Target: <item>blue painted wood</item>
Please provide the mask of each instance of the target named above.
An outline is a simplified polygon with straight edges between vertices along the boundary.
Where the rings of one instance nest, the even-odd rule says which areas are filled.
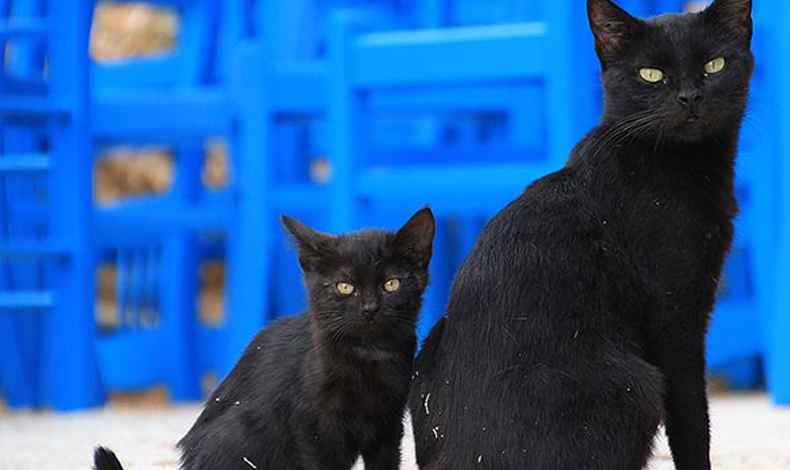
[[[102,348],[102,370],[106,386],[113,388],[166,382],[175,401],[194,400],[201,396],[196,348],[197,314],[196,302],[198,254],[197,233],[207,230],[227,230],[234,217],[235,195],[228,193],[220,197],[201,198],[201,172],[205,139],[228,134],[234,120],[225,88],[213,82],[216,67],[217,33],[222,2],[215,0],[156,2],[175,10],[180,18],[178,43],[173,51],[153,57],[137,57],[114,63],[93,64],[91,71],[93,82],[91,107],[94,142],[100,145],[153,143],[171,145],[174,151],[176,180],[172,189],[164,196],[136,198],[96,210],[96,224],[100,245],[116,247],[122,279],[118,287],[124,329],[103,337],[102,342],[114,346]],[[132,382],[123,382],[122,367],[144,367],[143,363],[126,364],[124,357],[142,348],[144,356],[152,346],[162,358],[164,366],[154,371],[134,370]],[[145,338],[148,333],[165,338],[165,348]]]
[[[29,259],[56,258],[66,258],[70,255],[64,243],[51,241],[43,242],[33,241],[35,242],[13,242],[6,244],[0,245],[0,260],[19,259]]]
[[[0,287],[0,310],[10,313],[11,327],[1,334],[14,336],[0,340],[4,344],[15,344],[27,376],[23,382],[32,406],[48,405],[61,411],[99,404],[102,400],[92,344],[93,324],[89,217],[91,196],[90,183],[90,166],[85,159],[89,152],[86,135],[87,67],[88,28],[90,13],[83,5],[55,6],[45,9],[42,1],[21,0],[14,2],[3,14],[15,16],[15,21],[4,25],[3,38],[13,42],[13,51],[4,69],[2,84],[9,84],[5,77],[11,77],[12,87],[1,86],[0,111],[4,116],[0,129],[3,145],[5,204],[40,205],[41,194],[46,194],[49,201],[42,221],[16,216],[17,211],[5,211],[10,217],[0,242],[5,280]],[[60,73],[44,74],[45,66]],[[20,86],[30,79],[33,86]],[[46,87],[41,86],[44,76],[47,80]],[[48,148],[48,159],[41,153]]]
[[[0,22],[0,40],[4,41],[10,39],[26,38],[30,37],[39,38],[45,38],[48,32],[46,24],[42,21],[22,20],[17,20],[13,21],[8,21]]]
[[[255,137],[247,131],[238,131],[238,149],[258,147],[255,159],[265,154],[270,162],[277,162],[258,182],[270,187],[262,201],[250,203],[251,207],[256,205],[264,211],[255,215],[262,218],[256,226],[262,241],[252,248],[252,240],[246,241],[229,231],[228,262],[232,266],[242,266],[232,260],[239,256],[231,245],[236,243],[264,253],[268,260],[246,260],[247,264],[278,275],[267,282],[265,277],[253,285],[262,286],[263,292],[228,292],[228,323],[221,332],[225,341],[222,348],[214,348],[221,373],[227,371],[235,359],[228,351],[238,353],[248,341],[251,334],[266,321],[296,311],[302,307],[304,298],[293,252],[286,248],[276,216],[284,211],[322,227],[330,225],[314,202],[326,198],[329,191],[313,174],[312,165],[328,152],[322,126],[314,124],[323,118],[328,110],[327,104],[328,76],[325,62],[328,25],[327,20],[338,8],[354,15],[366,11],[380,19],[392,16],[396,2],[386,0],[376,1],[339,1],[319,2],[299,0],[295,2],[252,2],[252,17],[245,17],[243,8],[236,5],[224,11],[234,16],[226,20],[225,31],[231,31],[231,39],[223,39],[224,50],[232,50],[243,39],[255,41],[266,65],[260,73],[268,91],[258,104],[265,107],[254,118],[264,123],[258,143],[244,144],[245,140]],[[231,77],[235,59],[230,58],[223,62]],[[228,289],[250,289],[247,285],[238,287],[229,279]],[[238,165],[246,165],[247,157],[238,158]],[[233,317],[252,315],[246,319]]]
[[[100,142],[130,142],[134,143],[191,142],[199,141],[207,136],[224,134],[229,122],[228,105],[224,92],[219,89],[209,88],[200,90],[154,90],[96,91],[91,110],[93,120],[96,124],[94,131],[95,139]]]
[[[54,304],[52,292],[46,291],[33,292],[25,291],[8,291],[4,292],[0,292],[0,312],[10,311],[31,310],[46,310],[52,308]]]
[[[583,130],[573,118],[580,110],[570,108],[577,89],[568,76],[570,67],[555,72],[549,57],[571,56],[571,27],[566,24],[558,26],[551,21],[569,23],[572,11],[567,7],[557,6],[543,22],[398,32],[364,33],[364,18],[339,18],[330,38],[329,120],[333,177],[329,188],[333,207],[331,230],[344,232],[364,223],[380,208],[379,199],[402,206],[418,206],[429,202],[441,217],[452,214],[461,217],[458,245],[453,254],[454,260],[434,259],[433,272],[452,271],[458,260],[462,259],[480,228],[480,213],[488,214],[503,206],[533,180],[561,166],[574,140]],[[463,149],[444,147],[437,140],[430,150],[437,156],[433,161],[399,149],[399,157],[383,163],[380,152],[371,141],[369,123],[382,103],[387,109],[417,115],[428,110],[475,112],[494,109],[515,117],[514,122],[526,128],[540,126],[548,133],[536,141],[537,159],[524,159],[527,154],[521,147],[512,160],[502,159],[508,152],[488,143],[474,148],[480,152],[462,165]],[[541,90],[537,96],[548,102],[546,115],[536,117],[530,99],[534,96],[520,88]],[[531,142],[517,131],[509,134],[505,142],[513,149]],[[426,309],[430,318],[443,308],[433,295]],[[377,94],[393,93],[398,98],[379,100]],[[529,57],[535,60],[515,61],[512,57]],[[419,98],[403,98],[409,94],[418,94]],[[440,87],[449,87],[450,91],[437,91]],[[439,62],[442,67],[425,67]],[[481,158],[481,154],[498,158]]]
[[[252,43],[241,43],[235,52],[231,69],[229,91],[232,103],[240,118],[235,130],[232,151],[238,154],[236,158],[236,191],[238,199],[237,213],[227,237],[227,284],[229,288],[226,295],[227,315],[218,350],[217,367],[218,376],[222,377],[230,371],[246,345],[258,329],[270,318],[266,308],[269,303],[269,291],[266,284],[272,274],[270,257],[272,232],[266,214],[271,214],[271,198],[269,194],[272,161],[261,157],[269,154],[268,147],[271,143],[272,116],[267,113],[271,97],[268,82],[265,50],[259,45]]]
[[[44,119],[58,114],[64,118],[68,116],[69,110],[66,103],[63,103],[52,97],[44,97],[38,96],[30,97],[6,96],[0,103],[0,114],[10,117],[19,117]]]
[[[28,154],[24,155],[6,154],[0,159],[0,175],[4,173],[35,173],[47,171],[49,168],[49,154],[39,153],[37,154]]]
[[[161,234],[170,230],[206,230],[214,228],[221,229],[229,224],[234,214],[228,211],[228,204],[232,203],[232,193],[223,193],[199,206],[196,202],[178,201],[170,197],[150,197],[134,198],[117,207],[111,206],[99,208],[96,212],[96,225],[100,232],[99,237],[108,243],[113,240],[117,240],[115,243],[142,237],[149,239],[148,234]],[[138,233],[128,233],[133,229]]]
[[[14,171],[4,174],[0,173],[0,389],[9,407],[36,407],[42,404],[38,384],[38,344],[37,333],[40,322],[39,314],[46,312],[51,303],[51,294],[40,280],[40,260],[56,259],[54,250],[43,249],[42,244],[38,242],[27,243],[30,237],[36,235],[40,221],[32,221],[29,214],[18,210],[31,204],[28,192],[36,190],[42,179],[38,172]],[[19,126],[0,119],[0,162],[13,161],[10,156],[26,158],[34,153],[32,133],[26,132]],[[4,94],[12,91],[0,85],[0,92]]]
[[[349,47],[349,64],[352,84],[361,88],[419,86],[424,87],[448,83],[459,84],[484,82],[488,80],[526,80],[545,76],[545,67],[547,46],[545,25],[540,23],[417,31],[366,34],[352,41]],[[513,60],[513,57],[530,57],[530,60]],[[441,63],[442,67],[424,67],[436,63]]]
[[[331,136],[329,151],[332,158],[333,172],[330,188],[330,203],[332,207],[329,231],[333,233],[343,233],[351,230],[358,225],[359,212],[352,189],[352,177],[358,155],[363,152],[365,130],[363,126],[365,122],[363,111],[363,97],[352,85],[353,79],[349,65],[352,59],[352,53],[347,45],[351,37],[366,25],[366,19],[349,15],[337,15],[333,20],[329,35],[329,50],[328,67],[331,72],[328,82],[329,93],[327,118]]]
[[[0,314],[0,337],[4,340],[0,348],[0,391],[7,405],[13,408],[32,407],[36,406],[35,389],[31,380],[31,370],[26,367],[22,346],[19,341],[18,323],[14,319],[7,315]]]
[[[168,369],[169,361],[163,359],[169,356],[168,338],[160,329],[151,331],[130,331],[123,334],[113,334],[99,337],[97,344],[98,358],[101,366],[103,383],[110,384],[115,388],[133,391],[137,391],[157,385],[166,381],[169,373]]]
[[[786,85],[786,75],[790,70],[790,5],[780,0],[776,0],[767,5],[765,10],[770,12],[771,18],[774,23],[772,42],[775,46],[773,82],[776,106],[779,110],[777,135],[781,136],[780,145],[778,149],[779,160],[778,169],[778,190],[774,195],[778,200],[778,230],[775,271],[776,276],[772,284],[773,294],[770,312],[766,317],[764,328],[766,344],[768,386],[772,397],[779,404],[790,405],[790,288],[790,209],[790,129],[790,115],[786,111],[790,106],[790,91]]]
[[[162,241],[162,260],[156,265],[157,271],[161,268],[162,274],[158,285],[153,287],[152,294],[162,292],[162,301],[161,312],[162,330],[167,336],[166,340],[172,352],[169,357],[166,381],[174,399],[180,401],[201,399],[202,394],[200,380],[201,374],[198,365],[196,334],[198,329],[197,312],[199,254],[197,248],[196,234],[183,229],[171,231]],[[173,198],[186,203],[195,203],[200,195],[204,151],[202,145],[180,147],[176,158],[179,171],[171,193]]]
[[[180,196],[178,187],[165,197],[145,198],[96,212],[94,243],[124,248],[119,254],[119,296],[123,305],[124,328],[136,336],[153,306],[160,306],[173,349],[161,353],[168,357],[161,371],[138,374],[129,384],[163,382],[179,375],[175,363],[193,361],[227,371],[252,333],[269,319],[298,310],[302,294],[293,252],[282,247],[284,241],[274,215],[289,211],[325,230],[344,231],[370,224],[393,227],[418,206],[430,201],[439,214],[443,244],[434,259],[434,282],[424,317],[430,323],[440,313],[452,273],[472,242],[481,222],[517,194],[531,179],[559,166],[580,134],[595,121],[599,108],[594,76],[598,74],[584,15],[565,2],[534,2],[523,0],[446,0],[294,2],[223,2],[218,22],[204,23],[199,2],[157,2],[189,13],[184,45],[171,54],[111,67],[92,65],[93,93],[88,112],[96,144],[169,142],[175,149],[187,148],[212,133],[229,135],[233,157],[233,178],[230,191],[193,198]],[[769,181],[775,167],[740,165],[738,170],[744,210],[738,224],[739,261],[728,264],[728,278],[753,286],[723,300],[711,326],[710,364],[724,364],[745,354],[777,347],[780,342],[763,340],[750,312],[776,308],[765,285],[781,282],[774,274],[774,249],[783,239],[765,226],[779,211],[769,202],[776,193]],[[190,331],[190,279],[180,282],[159,273],[188,272],[197,251],[228,256],[228,323],[220,330]],[[2,96],[0,113],[42,124],[58,113],[58,127],[68,128],[74,102],[53,97],[14,98]],[[42,79],[14,65],[14,75],[0,82],[0,90],[43,92]],[[679,9],[682,2],[637,0],[627,2],[639,15]],[[770,154],[775,138],[745,133],[744,146],[751,156]],[[221,231],[227,248],[195,248],[194,234]],[[332,175],[328,184],[319,180],[311,169],[321,157],[327,157]],[[249,78],[233,52],[245,38],[258,43],[240,46],[253,66]],[[759,57],[775,57],[776,52],[764,51],[765,28],[758,26],[755,42]],[[781,321],[759,313],[766,339]],[[764,76],[770,78],[758,61],[755,92],[765,93]],[[119,345],[104,352],[117,355],[134,342],[117,333]],[[28,36],[29,64],[40,64],[32,34]],[[27,213],[28,202],[15,200],[9,213]],[[174,389],[187,382],[190,371],[168,383]],[[224,31],[217,48],[210,44],[220,22]],[[403,122],[374,124],[382,115],[399,117]],[[71,257],[72,235],[57,244]],[[178,159],[178,175],[198,160]],[[418,57],[426,61],[447,63],[448,67],[421,67]],[[520,37],[514,32],[534,27],[538,37]],[[325,21],[341,8],[342,24]],[[393,29],[401,31],[359,35],[367,30]],[[758,25],[765,24],[765,10],[756,11]],[[432,26],[430,31],[402,31],[415,26]],[[185,352],[201,344],[197,360]],[[732,331],[750,333],[732,341]],[[327,115],[330,125],[315,124]],[[314,201],[332,201],[328,208]]]
[[[85,131],[89,126],[88,107],[88,75],[87,52],[91,12],[85,3],[52,2],[48,6],[49,16],[57,19],[50,22],[49,68],[60,72],[50,74],[49,93],[69,104],[69,119],[53,121],[51,125],[51,187],[50,226],[51,236],[60,241],[73,256],[66,263],[54,263],[52,267],[56,281],[53,285],[56,303],[43,321],[42,384],[47,402],[57,410],[67,410],[100,405],[104,399],[99,380],[94,343],[93,289],[94,261],[92,253],[91,206],[92,202],[91,165],[89,136]]]

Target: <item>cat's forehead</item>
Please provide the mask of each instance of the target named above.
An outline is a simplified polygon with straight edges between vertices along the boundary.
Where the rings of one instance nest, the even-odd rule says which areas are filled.
[[[708,55],[721,53],[736,46],[736,41],[715,23],[705,20],[703,13],[687,13],[683,14],[666,14],[643,20],[645,27],[645,35],[637,42],[636,47],[633,51],[637,57],[643,58],[647,57],[670,62],[675,62],[703,58],[709,59]]]

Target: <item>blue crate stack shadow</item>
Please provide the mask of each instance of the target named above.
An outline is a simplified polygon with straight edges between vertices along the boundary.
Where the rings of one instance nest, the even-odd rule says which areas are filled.
[[[283,211],[327,231],[342,232],[365,226],[392,226],[415,209],[429,202],[438,216],[436,252],[420,330],[422,336],[441,313],[453,275],[485,221],[532,180],[561,166],[572,145],[596,120],[600,112],[598,72],[582,3],[523,0],[307,0],[242,2],[159,0],[148,4],[75,2],[75,12],[62,12],[45,0],[8,0],[0,11],[0,37],[9,53],[2,81],[0,174],[0,388],[9,406],[50,406],[67,410],[100,404],[109,391],[137,391],[164,384],[175,401],[200,399],[203,376],[223,377],[255,330],[278,317],[298,312],[303,303],[299,269],[276,220]],[[786,125],[766,103],[781,99],[779,58],[789,55],[780,37],[785,16],[768,13],[787,6],[776,0],[761,0],[755,10],[757,69],[751,122],[746,125],[738,171],[742,216],[709,341],[710,366],[734,386],[757,385],[767,359],[769,384],[777,401],[790,403],[790,355],[786,350],[788,300],[775,295],[787,253],[788,227],[776,228],[790,217],[779,182],[786,146],[770,123]],[[678,0],[621,0],[620,4],[640,16],[704,5]],[[57,357],[53,347],[75,345],[72,357]],[[94,60],[88,61],[88,29],[94,19],[90,45]],[[80,195],[68,203],[57,194]]]

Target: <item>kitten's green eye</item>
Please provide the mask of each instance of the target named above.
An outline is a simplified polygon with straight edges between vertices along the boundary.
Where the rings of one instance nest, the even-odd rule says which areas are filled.
[[[394,292],[398,290],[400,286],[400,280],[396,278],[394,278],[387,280],[384,284],[384,290],[387,292]]]
[[[659,69],[653,68],[642,68],[639,70],[639,74],[642,79],[650,83],[656,83],[660,82],[664,79],[665,75],[663,71]]]
[[[722,57],[719,57],[712,60],[705,64],[704,69],[707,74],[715,74],[721,72],[724,68],[726,64],[726,60]]]
[[[336,287],[337,291],[342,295],[346,296],[351,295],[354,291],[355,289],[353,285],[349,283],[343,282],[337,282]]]

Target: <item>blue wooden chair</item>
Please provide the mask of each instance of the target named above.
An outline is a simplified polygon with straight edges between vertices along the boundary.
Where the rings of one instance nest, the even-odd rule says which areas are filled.
[[[587,32],[584,16],[552,1],[541,4],[547,31],[553,32],[552,49],[534,50],[531,45],[509,51],[503,44],[475,55],[475,61],[457,64],[451,58],[486,42],[486,30],[467,30],[469,36],[455,40],[453,30],[354,36],[354,26],[340,27],[336,44],[337,57],[332,66],[337,75],[331,89],[334,139],[331,154],[340,167],[337,180],[333,182],[333,204],[341,210],[336,216],[336,227],[348,227],[387,211],[375,201],[385,197],[414,204],[428,202],[459,214],[478,213],[478,219],[485,220],[487,211],[468,203],[478,199],[480,207],[499,208],[534,177],[544,173],[563,162],[569,148],[583,130],[598,118],[594,87],[580,90],[575,84],[597,81],[597,66],[588,37],[573,37],[571,31]],[[569,68],[557,67],[553,77],[548,70],[521,70],[521,79],[546,80],[548,111],[545,128],[549,134],[538,136],[538,142],[548,141],[548,147],[536,150],[550,158],[519,165],[510,160],[498,165],[460,166],[464,154],[456,150],[452,157],[459,166],[403,165],[403,161],[429,161],[427,154],[414,158],[400,150],[400,164],[371,148],[365,127],[377,105],[387,107],[386,99],[376,102],[379,90],[408,90],[393,100],[408,109],[404,95],[414,96],[412,107],[435,108],[436,92],[429,87],[467,81],[479,86],[498,72],[505,75],[516,66],[500,57],[531,57],[533,65],[551,57],[552,66],[563,63],[553,58],[572,57],[591,71],[573,84]],[[743,213],[738,222],[738,239],[726,272],[730,291],[724,292],[711,328],[708,357],[713,368],[722,368],[736,361],[746,361],[746,366],[732,367],[725,371],[738,385],[753,382],[759,372],[751,358],[761,353],[763,343],[758,317],[767,310],[770,281],[771,220],[773,187],[769,183],[773,140],[754,135],[747,125],[738,174]],[[476,23],[482,10],[492,6],[468,0],[448,11],[445,2],[429,1],[436,22]],[[684,1],[627,0],[620,3],[636,14],[648,16],[668,11],[679,11],[686,5]],[[755,47],[758,56],[765,55],[764,11],[757,7]],[[490,109],[496,98],[476,91],[477,103],[468,104],[466,110]],[[754,91],[758,96],[765,93],[764,76],[758,64]],[[465,221],[467,237],[475,237],[480,224]],[[580,116],[574,127],[556,120],[556,116]],[[423,70],[422,63],[442,63],[441,70]],[[428,309],[434,314],[440,311],[442,302],[436,299]],[[527,115],[518,129],[536,128]],[[458,263],[442,262],[441,270]],[[566,108],[573,99],[576,103],[572,110]],[[463,249],[449,256],[464,256]],[[540,114],[541,109],[531,109],[532,115]],[[468,239],[457,246],[469,246]],[[419,88],[429,89],[418,96]],[[536,13],[525,9],[527,17]],[[464,12],[472,17],[464,20]]]
[[[269,269],[278,275],[267,284],[271,292],[266,321],[281,315],[296,312],[304,306],[299,269],[277,222],[277,213],[286,212],[307,220],[318,226],[328,227],[331,209],[315,203],[327,199],[328,189],[321,172],[315,170],[326,162],[333,169],[334,160],[327,147],[323,122],[327,106],[327,71],[325,62],[328,38],[328,17],[342,9],[346,14],[366,16],[369,29],[413,28],[431,24],[432,19],[417,1],[368,0],[319,2],[300,0],[287,3],[261,1],[252,3],[252,15],[240,5],[229,5],[221,38],[222,47],[230,49],[242,38],[258,41],[269,59],[266,76],[270,91],[265,115],[270,115],[273,122],[263,135],[271,138],[270,151],[274,163],[266,172],[271,190],[265,203],[268,211],[266,225],[272,256]],[[417,125],[404,128],[387,124],[377,126],[373,140],[390,148],[389,157],[395,157],[397,145],[406,140],[423,141],[425,145],[441,140],[433,122],[428,122],[424,133]],[[258,324],[248,323],[245,332],[233,334],[239,341],[233,345],[237,354],[225,354],[223,370],[227,371]],[[471,234],[471,223],[458,223],[465,234]],[[245,304],[243,298],[229,300],[229,305]]]
[[[120,142],[161,142],[177,144],[177,180],[168,196],[139,198],[96,210],[98,241],[111,258],[117,259],[128,285],[119,283],[119,329],[102,332],[98,341],[102,378],[109,388],[137,389],[165,382],[176,400],[199,397],[198,375],[207,368],[218,370],[220,377],[231,368],[251,336],[267,319],[270,292],[267,273],[272,269],[272,238],[279,240],[280,229],[273,214],[296,205],[302,207],[321,191],[308,178],[309,159],[299,146],[300,119],[315,115],[323,106],[323,69],[315,57],[319,48],[311,37],[309,47],[294,47],[290,37],[280,39],[278,31],[301,31],[321,37],[313,25],[300,25],[305,16],[296,14],[313,4],[306,2],[284,8],[275,1],[249,5],[234,1],[219,8],[220,1],[159,1],[182,12],[182,38],[176,51],[159,57],[138,59],[112,64],[93,64],[92,115],[96,120],[94,142],[99,146]],[[219,232],[226,248],[210,251],[226,258],[226,320],[219,329],[195,325],[196,233]],[[201,154],[195,143],[211,135],[227,135],[230,145],[233,171],[229,190],[208,193],[199,187]],[[146,283],[150,263],[132,262],[139,256],[158,263],[160,295],[150,300],[141,296],[147,293],[136,286]],[[150,305],[161,314],[155,326],[141,322],[141,305]],[[272,168],[274,148],[288,151],[287,168]],[[278,29],[255,31],[255,24],[278,24]],[[284,119],[297,123],[297,131],[282,124]],[[296,296],[279,295],[280,300],[293,303]],[[275,187],[283,189],[282,197],[271,198]],[[165,358],[153,366],[149,365],[154,357]],[[217,34],[218,23],[223,25],[222,35]],[[311,20],[316,24],[320,11]]]
[[[573,80],[572,63],[551,61],[553,57],[573,57],[574,32],[572,11],[566,4],[552,3],[543,22],[383,33],[364,33],[364,26],[340,18],[332,35],[330,65],[330,154],[335,164],[330,196],[334,207],[332,229],[339,231],[373,220],[379,221],[429,202],[440,216],[463,214],[458,230],[468,234],[448,260],[434,259],[435,279],[451,277],[444,274],[461,260],[481,222],[517,195],[532,179],[561,167],[574,141],[584,128],[571,117],[578,114],[570,96],[585,100]],[[367,125],[377,116],[393,114],[418,115],[430,113],[463,115],[473,113],[506,114],[514,109],[512,102],[522,99],[529,102],[533,110],[516,123],[523,134],[517,139],[487,145],[478,143],[459,148],[417,149],[417,155],[408,155],[408,149],[398,149],[406,164],[399,164],[371,148]],[[426,308],[426,327],[442,312],[443,296],[434,296]],[[437,68],[425,64],[442,64]]]
[[[0,261],[3,273],[0,277],[1,343],[0,380],[7,396],[21,390],[12,404],[27,406],[43,404],[64,410],[96,405],[104,399],[99,384],[92,339],[93,332],[92,291],[93,262],[90,249],[92,243],[89,144],[84,131],[87,127],[87,49],[90,12],[81,5],[66,5],[63,1],[48,6],[45,15],[30,2],[7,2],[0,3],[0,41],[22,53],[3,67],[0,109],[3,142],[0,170],[4,193]],[[32,234],[24,224],[16,225],[20,202],[31,185],[13,185],[28,175],[42,175],[44,204],[33,204],[36,211],[42,207],[44,228]],[[32,361],[27,335],[30,316],[40,316],[41,347]],[[40,270],[34,285],[29,285],[30,275],[17,276],[16,266],[33,263]],[[59,72],[44,74],[44,56],[49,70]],[[42,390],[34,390],[38,381]],[[10,368],[7,360],[16,364]]]
[[[15,379],[3,379],[0,369],[0,386],[5,389],[6,399],[12,406],[29,406],[41,400],[37,392],[38,374],[36,350],[37,338],[41,323],[38,315],[2,315],[0,319],[0,333],[8,342],[0,368],[6,370],[6,375],[12,371]],[[45,187],[44,175],[33,172],[7,170],[0,179],[0,191],[3,201],[0,205],[0,222],[5,239],[18,239],[34,236],[43,224],[43,217],[31,218],[21,213],[20,207],[31,208],[35,203],[35,194]],[[3,50],[8,50],[0,80],[0,90],[1,94],[45,92],[44,83],[41,74],[45,44],[41,37],[10,35],[2,38]],[[29,260],[25,262],[4,262],[0,261],[0,287],[30,290],[40,287],[41,263]],[[5,118],[0,127],[2,153],[33,154],[40,143],[37,133],[28,126],[20,126]],[[35,1],[3,2],[0,6],[0,20],[9,25],[30,20],[43,16],[42,4]]]
[[[279,225],[278,214],[287,213],[323,227],[332,209],[319,203],[328,199],[326,180],[327,167],[324,123],[327,100],[326,38],[327,18],[340,9],[374,18],[375,27],[382,28],[406,19],[398,18],[398,0],[326,1],[298,0],[288,3],[262,0],[247,6],[228,5],[220,41],[225,50],[241,49],[240,54],[261,54],[264,60],[254,64],[249,60],[237,64],[239,73],[232,73],[231,94],[239,92],[238,100],[258,127],[240,128],[239,133],[258,134],[259,140],[254,144],[263,146],[249,151],[260,157],[259,169],[262,185],[257,194],[259,212],[247,214],[259,226],[245,235],[255,247],[254,253],[261,253],[259,269],[275,275],[265,277],[269,281],[258,286],[269,294],[263,308],[258,311],[249,297],[260,295],[260,291],[251,288],[241,271],[231,270],[232,277],[227,280],[229,286],[242,285],[245,289],[231,290],[227,298],[227,309],[236,319],[220,330],[222,351],[204,351],[221,376],[228,372],[251,337],[263,324],[279,316],[298,312],[304,305],[299,268]],[[203,329],[203,349],[209,349],[217,332]],[[236,258],[249,258],[249,252],[228,251],[229,262]],[[264,90],[251,89],[250,76],[265,84]]]
[[[99,354],[103,380],[108,388],[138,389],[161,383],[167,383],[174,400],[200,399],[200,364],[196,353],[198,333],[196,306],[199,253],[198,235],[207,231],[226,233],[225,242],[230,245],[240,242],[236,232],[247,230],[237,209],[247,203],[242,194],[236,199],[237,184],[224,191],[207,191],[202,188],[201,173],[207,139],[216,136],[232,136],[235,115],[225,85],[216,78],[219,23],[223,12],[221,2],[214,0],[162,0],[154,3],[176,10],[180,17],[178,44],[173,51],[153,57],[133,58],[119,62],[93,64],[91,70],[92,83],[91,110],[94,121],[93,138],[97,148],[115,144],[159,143],[169,146],[174,154],[175,181],[167,195],[137,198],[97,209],[96,219],[100,242],[105,248],[115,246],[118,269],[127,271],[125,279],[141,283],[119,286],[118,329],[99,335]],[[262,272],[244,268],[252,261],[248,258],[234,258],[229,270],[239,269],[245,271],[247,281],[263,283]],[[155,324],[146,321],[139,313],[142,304],[159,314]],[[135,254],[131,259],[145,258],[147,262],[122,263],[130,251]],[[122,315],[125,309],[134,313],[128,319]],[[241,251],[250,252],[254,247],[246,245]],[[154,282],[150,278],[153,272],[159,272]]]
[[[231,107],[224,89],[206,86],[209,81],[217,2],[161,2],[184,13],[179,49],[173,53],[151,59],[128,61],[107,66],[95,64],[93,68],[92,113],[101,124],[95,127],[94,140],[99,146],[119,142],[142,142],[164,138],[179,143],[178,177],[168,197],[137,200],[110,208],[100,208],[96,215],[101,250],[117,260],[120,272],[118,289],[119,331],[101,334],[98,343],[103,383],[110,388],[136,389],[162,382],[169,383],[174,399],[199,398],[198,377],[194,356],[195,280],[196,276],[194,235],[190,231],[212,229],[241,231],[233,215],[237,207],[246,204],[232,204],[231,194],[210,194],[198,199],[201,153],[200,145],[184,143],[215,134],[227,133],[231,125]],[[234,265],[249,265],[248,258],[238,256]],[[245,279],[252,280],[261,270],[248,270]],[[148,312],[162,312],[152,322]],[[195,111],[208,112],[207,117],[195,116]],[[163,270],[167,276],[156,275]]]
[[[317,60],[316,27],[320,25],[319,12],[310,12],[311,2],[290,3],[287,8],[277,2],[227,3],[203,0],[192,2],[157,2],[173,6],[183,13],[182,44],[187,46],[162,57],[94,67],[93,117],[102,122],[95,127],[95,142],[177,142],[180,148],[213,134],[226,135],[231,145],[232,179],[229,190],[208,193],[195,186],[200,174],[199,156],[179,150],[176,187],[165,197],[140,198],[121,205],[98,209],[97,222],[102,244],[135,247],[161,251],[160,298],[161,324],[154,329],[133,322],[102,336],[99,343],[103,377],[110,387],[135,389],[166,381],[175,399],[196,398],[198,373],[206,369],[215,369],[220,377],[228,372],[253,334],[270,318],[268,272],[273,272],[272,247],[280,232],[274,213],[305,205],[322,191],[309,179],[309,151],[300,148],[302,120],[323,112],[324,71]],[[226,259],[226,318],[222,327],[196,327],[194,297],[195,256],[194,233],[221,232],[225,249],[208,250]],[[118,298],[130,303],[132,313],[138,310],[140,291],[131,288]],[[145,367],[152,357],[163,354],[171,359],[153,367]],[[281,37],[280,30],[308,36],[309,41]],[[286,151],[288,156],[274,165],[273,149]],[[279,294],[280,301],[293,303],[296,296]],[[135,279],[134,270],[142,265],[131,263],[129,280]],[[264,30],[255,25],[278,25]],[[217,35],[217,23],[222,25],[221,35]],[[199,354],[192,352],[199,343]],[[210,64],[204,60],[214,54]]]

